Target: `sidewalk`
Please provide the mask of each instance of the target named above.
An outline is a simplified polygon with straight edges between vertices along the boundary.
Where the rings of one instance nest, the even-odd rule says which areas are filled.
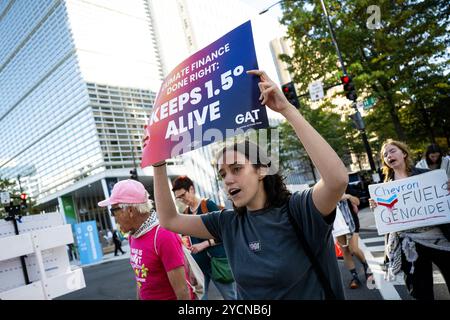
[[[125,254],[121,254],[119,251],[118,257],[114,255],[114,252],[108,253],[103,255],[103,259],[100,261],[95,263],[83,265],[81,265],[79,260],[75,260],[70,261],[70,265],[73,266],[82,267],[80,268],[85,268],[105,263],[114,261],[128,259],[128,261],[130,257],[129,246],[127,241],[123,241],[122,246],[122,250],[125,251]]]

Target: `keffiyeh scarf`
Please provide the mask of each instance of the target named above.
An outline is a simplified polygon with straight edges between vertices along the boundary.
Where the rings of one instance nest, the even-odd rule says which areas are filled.
[[[151,230],[151,229],[159,224],[159,221],[157,216],[156,211],[152,211],[150,215],[144,223],[140,226],[138,230],[137,230],[132,234],[133,238],[138,238],[142,236]]]
[[[409,273],[414,274],[414,263],[418,258],[418,254],[416,250],[416,243],[431,248],[439,250],[450,251],[450,243],[443,235],[439,228],[440,227],[425,227],[423,228],[419,228],[405,232],[400,232],[390,233],[386,246],[386,251],[389,261],[386,277],[387,280],[393,280],[397,274],[401,271],[402,263],[402,252],[408,262],[412,264]]]

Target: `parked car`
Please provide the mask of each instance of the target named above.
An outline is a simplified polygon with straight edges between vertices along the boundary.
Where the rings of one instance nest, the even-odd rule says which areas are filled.
[[[372,179],[369,171],[359,171],[357,172],[353,172],[349,173],[349,183],[347,187],[346,192],[347,193],[357,197],[360,199],[360,204],[359,208],[364,208],[369,206],[369,201],[370,196],[368,186],[372,183]]]

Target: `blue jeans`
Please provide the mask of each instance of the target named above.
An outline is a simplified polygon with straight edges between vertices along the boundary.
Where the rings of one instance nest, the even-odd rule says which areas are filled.
[[[223,283],[213,280],[209,274],[205,273],[204,275],[205,283],[204,282],[205,288],[205,292],[203,296],[202,300],[208,300],[208,294],[210,281],[212,280],[214,284],[217,288],[224,299],[225,300],[236,300],[237,298],[236,293],[235,282],[227,283]]]

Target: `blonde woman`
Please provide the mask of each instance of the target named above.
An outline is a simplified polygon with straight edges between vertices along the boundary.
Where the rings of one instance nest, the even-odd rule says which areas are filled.
[[[405,283],[411,296],[420,300],[434,300],[433,283],[433,274],[432,263],[434,263],[440,270],[446,282],[448,289],[450,281],[450,242],[445,238],[439,226],[432,226],[391,233],[387,236],[386,253],[389,260],[388,265],[388,270],[390,275],[395,275],[402,271],[404,272]],[[384,182],[397,180],[424,173],[430,171],[427,169],[422,169],[414,167],[411,157],[411,153],[407,145],[401,142],[389,139],[383,144],[380,152],[383,168],[383,173],[385,177]],[[371,208],[376,207],[376,204],[371,198],[370,203]]]

